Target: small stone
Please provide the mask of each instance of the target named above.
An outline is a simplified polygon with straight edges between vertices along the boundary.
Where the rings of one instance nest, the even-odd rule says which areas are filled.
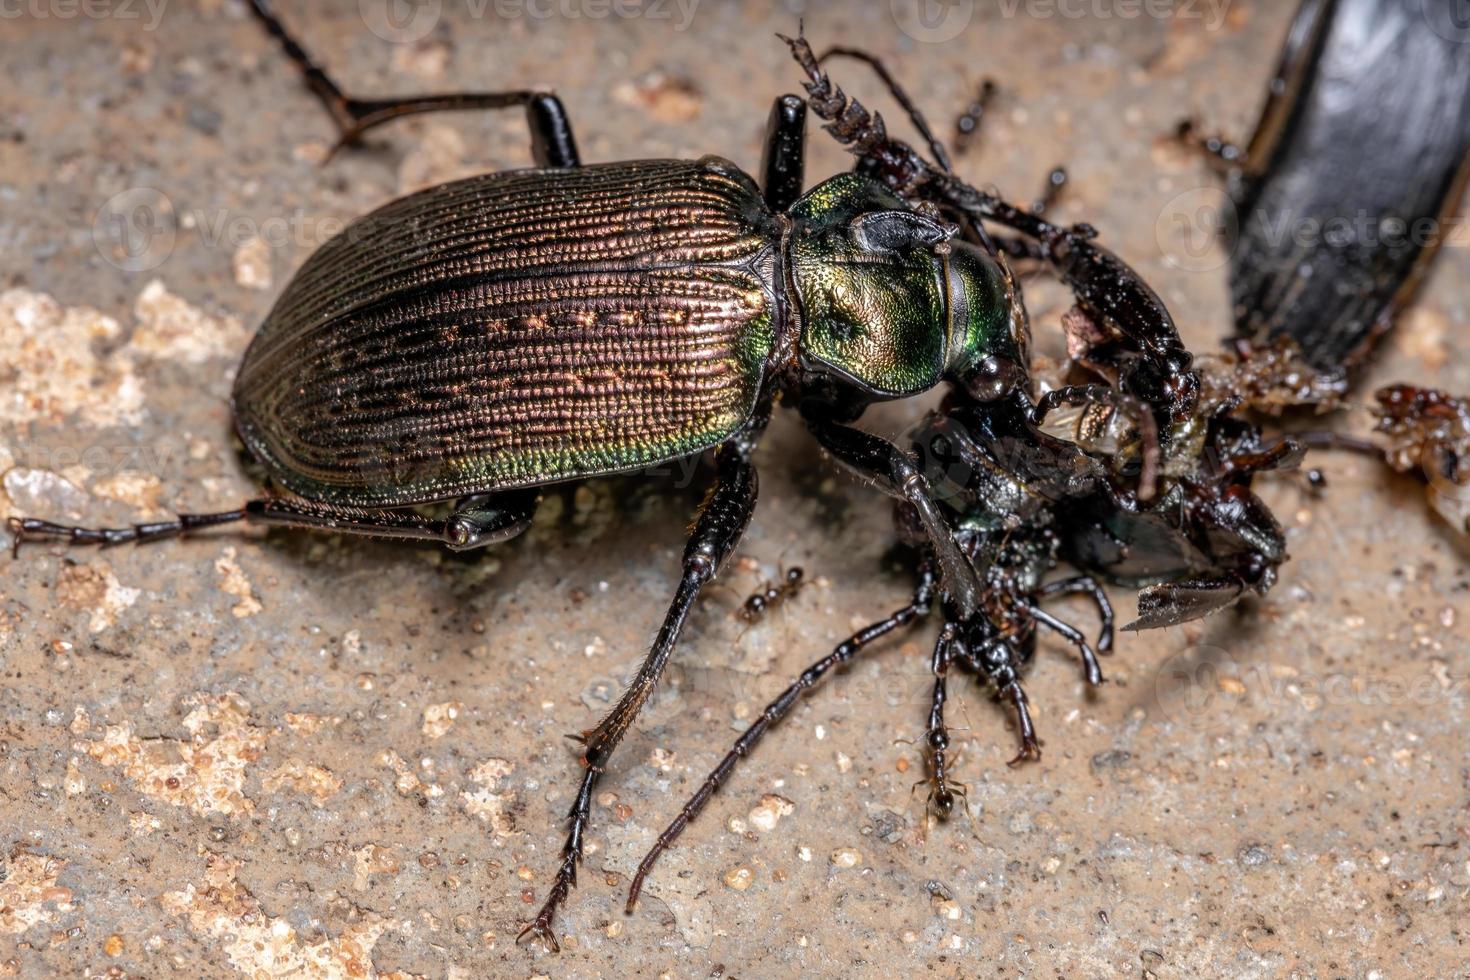
[[[122,954],[125,949],[125,943],[122,937],[116,933],[108,936],[103,945],[103,950],[106,955],[110,957],[116,957]]]
[[[794,802],[774,794],[765,794],[761,799],[758,805],[749,812],[748,817],[750,824],[760,831],[767,832],[773,830],[781,818],[794,812]]]
[[[754,873],[749,867],[739,866],[727,872],[724,877],[726,886],[738,891],[743,891],[749,888],[754,878]]]
[[[833,866],[844,869],[855,867],[860,861],[862,856],[860,850],[850,847],[844,847],[833,852],[830,857],[830,861]]]
[[[432,739],[438,739],[448,732],[459,716],[463,708],[463,704],[457,700],[442,703],[429,705],[424,709],[422,728],[423,734]]]

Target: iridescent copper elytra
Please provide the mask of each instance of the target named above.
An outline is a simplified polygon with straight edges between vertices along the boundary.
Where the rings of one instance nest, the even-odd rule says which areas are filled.
[[[582,165],[562,104],[550,94],[526,91],[367,101],[349,98],[287,33],[263,0],[252,7],[331,111],[346,142],[399,115],[445,109],[525,107],[538,168],[474,177],[425,190],[379,208],[319,248],[289,283],[244,355],[232,396],[236,428],[248,451],[264,466],[274,491],[231,511],[116,529],[69,527],[29,518],[10,518],[14,547],[34,537],[100,544],[153,541],[237,520],[438,542],[458,551],[504,541],[528,528],[542,486],[633,470],[712,450],[718,473],[686,548],[677,591],[646,661],[611,714],[582,735],[586,765],[555,885],[529,931],[555,946],[551,922],[575,881],[594,785],[661,675],[697,595],[730,558],[753,512],[758,486],[751,456],[778,399],[795,408],[824,449],[871,484],[914,507],[929,537],[947,597],[966,618],[976,609],[980,585],[909,454],[849,425],[873,401],[917,395],[948,379],[980,399],[1009,396],[1025,379],[1026,318],[1010,273],[1001,255],[956,237],[956,228],[863,175],[839,174],[802,195],[805,103],[793,95],[775,101],[759,183],[721,157]],[[412,507],[453,500],[448,517],[430,518]]]

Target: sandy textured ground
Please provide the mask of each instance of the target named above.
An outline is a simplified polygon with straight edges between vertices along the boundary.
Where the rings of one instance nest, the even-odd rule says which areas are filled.
[[[503,976],[1058,975],[1395,977],[1469,975],[1470,772],[1465,552],[1428,515],[1417,487],[1351,459],[1325,459],[1331,492],[1315,500],[1290,480],[1266,487],[1295,555],[1269,599],[1202,625],[1123,638],[1105,689],[1087,697],[1065,649],[1046,645],[1029,685],[1047,747],[1044,763],[1009,770],[1015,740],[1003,713],[967,686],[954,712],[973,817],[925,830],[917,736],[925,721],[927,633],[921,628],[863,662],[797,709],[660,866],[636,915],[620,912],[628,876],[650,838],[769,695],[856,625],[901,603],[909,583],[881,561],[890,538],[887,504],[828,468],[788,418],[762,450],[763,503],[736,566],[695,615],[669,681],[627,741],[598,799],[583,882],[561,924],[561,956],[518,948],[513,938],[547,886],[578,761],[562,734],[588,726],[642,655],[669,595],[684,525],[700,491],[663,482],[593,484],[549,503],[540,528],[515,544],[472,559],[377,543],[246,530],[135,551],[29,549],[0,579],[0,974]],[[231,438],[226,394],[242,347],[295,266],[340,223],[412,187],[528,161],[519,119],[478,115],[410,121],[324,167],[330,123],[235,1],[91,7],[37,0],[0,19],[0,338],[0,510],[116,523],[233,505],[253,488]],[[887,4],[701,4],[621,18],[595,2],[484,5],[448,0],[425,36],[405,41],[349,1],[279,5],[328,65],[360,92],[554,84],[568,103],[588,160],[717,152],[753,167],[769,99],[797,81],[772,31],[793,29],[799,11],[817,42],[863,43],[890,57],[936,119],[949,119],[986,73],[1005,86],[992,126],[961,168],[1022,198],[1061,160],[1076,178],[1061,215],[1091,221],[1159,287],[1198,347],[1225,331],[1223,257],[1197,222],[1220,198],[1200,166],[1160,141],[1184,113],[1245,134],[1287,21],[1286,3],[1159,4],[1171,17],[1124,17],[1133,6],[974,2],[965,30],[898,28]],[[1470,363],[1456,356],[1470,315],[1470,248],[1452,246],[1374,375],[1470,388]],[[730,614],[783,561],[819,581],[748,634]],[[1031,300],[1038,330],[1053,347],[1062,297],[1040,288]],[[898,435],[923,411],[916,403],[876,413],[874,428]],[[812,177],[844,167],[840,153],[817,141]],[[854,68],[848,88],[873,90]]]

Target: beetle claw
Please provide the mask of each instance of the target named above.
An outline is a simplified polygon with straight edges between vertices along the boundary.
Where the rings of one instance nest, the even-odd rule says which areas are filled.
[[[560,946],[548,923],[543,922],[539,917],[525,926],[517,936],[516,943],[521,946],[528,935],[532,936],[534,940],[540,942],[546,951],[560,953]]]

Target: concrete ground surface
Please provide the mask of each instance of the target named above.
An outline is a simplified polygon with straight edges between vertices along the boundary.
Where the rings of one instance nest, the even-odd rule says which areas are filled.
[[[479,556],[322,535],[232,529],[135,551],[28,546],[0,577],[0,976],[1057,976],[1470,977],[1470,750],[1467,746],[1467,552],[1429,512],[1418,485],[1353,458],[1322,457],[1330,488],[1318,498],[1289,478],[1264,485],[1294,555],[1270,596],[1200,624],[1120,638],[1105,687],[1087,694],[1069,650],[1045,638],[1028,686],[1046,748],[1042,763],[1007,769],[1016,741],[1006,713],[965,682],[951,711],[971,814],[929,827],[921,778],[931,625],[894,638],[799,705],[657,867],[635,915],[621,911],[630,874],[655,833],[770,696],[857,626],[902,605],[910,581],[883,560],[892,540],[888,503],[830,467],[791,418],[779,417],[759,454],[763,500],[736,562],[696,610],[667,681],[623,745],[597,795],[586,866],[559,927],[559,956],[514,943],[548,887],[580,762],[564,735],[592,724],[642,657],[670,597],[684,530],[707,477],[599,481],[547,499],[534,532]],[[519,113],[409,119],[323,165],[335,131],[297,76],[236,0],[163,0],[87,5],[31,0],[0,15],[0,511],[114,524],[234,506],[255,486],[232,438],[227,399],[237,357],[295,267],[341,223],[409,189],[529,161]],[[858,43],[888,58],[944,133],[985,75],[1002,86],[982,137],[959,162],[964,175],[1024,200],[1059,161],[1074,177],[1058,215],[1090,222],[1164,294],[1194,348],[1211,348],[1228,327],[1223,253],[1209,231],[1219,185],[1166,137],[1186,114],[1231,134],[1248,135],[1291,10],[1273,1],[1053,4],[974,0],[915,14],[913,3],[466,3],[280,2],[280,14],[357,94],[553,85],[568,105],[586,160],[720,153],[754,168],[769,100],[799,81],[775,33],[804,23],[815,44]],[[1470,390],[1470,362],[1458,355],[1470,309],[1470,238],[1459,236],[1365,383],[1410,378]],[[795,564],[813,584],[749,631],[733,614],[747,592]],[[1041,348],[1057,353],[1063,294],[1043,283],[1028,294]],[[872,429],[899,437],[931,401],[872,412]],[[843,64],[837,78],[902,125],[867,73]],[[848,165],[814,126],[811,181]],[[1092,629],[1081,602],[1063,612]],[[1360,411],[1332,424],[1364,429]]]

